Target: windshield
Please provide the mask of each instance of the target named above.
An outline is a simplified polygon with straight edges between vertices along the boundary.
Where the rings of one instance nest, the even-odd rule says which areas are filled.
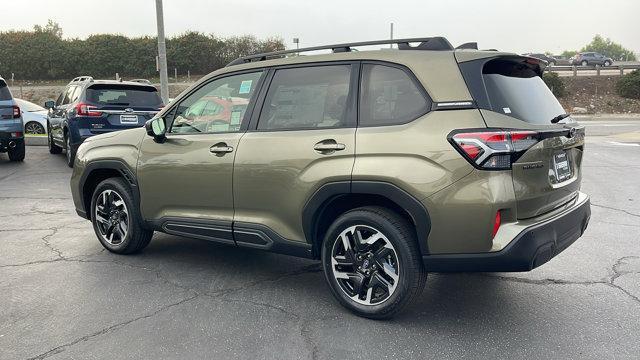
[[[108,106],[109,105],[139,107],[152,107],[157,108],[161,106],[162,102],[155,88],[148,86],[107,85],[93,85],[86,90],[86,100],[91,103]]]
[[[0,101],[12,100],[12,96],[7,85],[4,81],[0,80]]]
[[[549,124],[551,119],[565,112],[560,104],[551,91],[539,76],[525,78],[509,76],[498,74],[483,74],[484,80],[490,104],[493,111],[508,115],[530,123],[539,124]]]
[[[27,112],[46,111],[46,109],[40,106],[24,100],[15,98],[14,100],[21,110]]]

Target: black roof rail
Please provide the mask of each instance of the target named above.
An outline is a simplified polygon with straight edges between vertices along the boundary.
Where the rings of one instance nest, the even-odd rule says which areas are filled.
[[[238,58],[225,66],[231,66],[250,62],[266,60],[270,58],[283,57],[288,54],[293,54],[312,51],[323,50],[327,50],[331,49],[334,53],[343,52],[351,52],[353,47],[376,45],[380,45],[397,44],[399,50],[438,50],[443,51],[455,49],[445,37],[429,37],[427,38],[415,38],[393,39],[337,44],[278,51],[265,53],[261,53]],[[411,46],[410,43],[420,43],[416,46]]]
[[[88,81],[92,81],[94,80],[93,77],[89,76],[79,76],[75,78],[69,83],[79,82]]]

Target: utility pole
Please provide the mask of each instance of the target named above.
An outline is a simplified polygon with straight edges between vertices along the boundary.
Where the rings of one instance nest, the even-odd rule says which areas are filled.
[[[162,0],[156,0],[157,29],[158,47],[158,56],[160,79],[160,91],[162,100],[166,106],[169,102],[168,75],[167,69],[166,50],[165,34],[164,30],[163,9]]]
[[[390,40],[393,40],[393,31],[394,25],[392,21],[390,24]],[[390,48],[392,49],[393,48],[393,44],[390,44]]]

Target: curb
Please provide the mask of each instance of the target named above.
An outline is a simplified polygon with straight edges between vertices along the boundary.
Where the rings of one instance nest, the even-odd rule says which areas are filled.
[[[25,136],[25,145],[30,146],[47,146],[47,137],[45,136]]]

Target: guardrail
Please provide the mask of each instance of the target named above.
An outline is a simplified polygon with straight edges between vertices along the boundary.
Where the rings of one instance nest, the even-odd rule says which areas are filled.
[[[640,64],[630,64],[618,65],[612,64],[614,65],[606,66],[595,65],[587,66],[575,66],[567,65],[553,66],[549,66],[544,70],[549,71],[557,72],[572,71],[574,76],[578,76],[578,71],[596,71],[596,75],[599,76],[601,70],[618,70],[621,76],[623,75],[625,70],[631,70],[640,69]]]

